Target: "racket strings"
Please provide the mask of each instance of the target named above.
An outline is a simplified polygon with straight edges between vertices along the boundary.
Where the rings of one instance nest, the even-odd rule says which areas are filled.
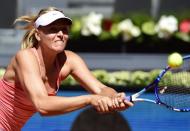
[[[186,90],[185,88],[185,90],[181,89],[181,90],[178,89],[174,90],[174,87],[167,87],[163,93],[163,88],[159,95],[159,97],[161,101],[162,102],[171,107],[183,109],[185,108],[189,108],[190,106],[190,95],[186,92],[190,92],[190,90]]]
[[[183,67],[172,69],[165,74],[159,83],[158,88],[158,94],[160,101],[171,107],[177,108],[180,109],[185,109],[190,108],[190,69],[189,71],[190,67],[189,68],[190,61],[188,60],[189,61],[184,61]]]

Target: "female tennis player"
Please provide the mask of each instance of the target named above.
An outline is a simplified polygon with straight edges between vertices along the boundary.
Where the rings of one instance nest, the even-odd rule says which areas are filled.
[[[27,30],[21,45],[22,49],[16,53],[11,60],[3,77],[0,81],[0,126],[1,130],[12,131],[17,131],[21,129],[29,118],[35,113],[38,112],[43,116],[57,115],[67,113],[84,107],[90,105],[95,108],[99,112],[104,112],[102,113],[127,109],[134,104],[124,100],[124,93],[118,93],[111,88],[106,86],[100,82],[92,75],[81,57],[71,51],[65,50],[69,36],[69,29],[72,24],[72,20],[64,15],[62,11],[53,7],[48,7],[50,8],[43,9],[35,16],[20,16],[15,22],[27,23],[21,28]],[[68,75],[72,75],[83,87],[92,94],[87,95],[68,97],[56,96],[57,90],[58,92],[60,82],[65,79]]]

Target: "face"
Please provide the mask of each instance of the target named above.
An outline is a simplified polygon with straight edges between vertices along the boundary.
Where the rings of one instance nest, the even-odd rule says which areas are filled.
[[[65,22],[62,21],[64,20],[58,20],[54,22],[49,25],[45,26],[42,27],[42,26],[38,28],[37,33],[39,45],[40,46],[44,47],[42,48],[47,48],[51,50],[56,51],[58,53],[62,52],[65,48],[68,40],[69,38],[69,34],[68,36],[69,30],[69,25]]]

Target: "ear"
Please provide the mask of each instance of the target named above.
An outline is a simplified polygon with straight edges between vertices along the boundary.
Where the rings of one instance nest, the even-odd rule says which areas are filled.
[[[41,40],[40,35],[38,30],[36,28],[35,34],[35,38],[38,40],[36,41],[40,41]]]

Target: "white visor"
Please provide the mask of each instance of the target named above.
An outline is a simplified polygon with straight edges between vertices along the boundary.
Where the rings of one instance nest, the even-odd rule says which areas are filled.
[[[35,22],[35,27],[38,28],[40,26],[46,26],[59,19],[64,19],[68,21],[69,25],[73,24],[72,23],[72,20],[68,17],[65,16],[62,12],[58,11],[51,11],[49,12],[48,12],[44,14],[37,18],[37,20]]]

